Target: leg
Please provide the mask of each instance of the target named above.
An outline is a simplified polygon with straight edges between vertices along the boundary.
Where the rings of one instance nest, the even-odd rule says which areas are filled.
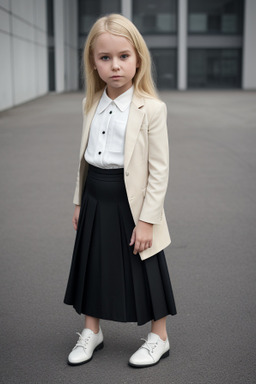
[[[92,358],[95,351],[102,349],[104,345],[103,342],[103,336],[102,331],[99,326],[99,319],[89,316],[85,316],[85,327],[82,332],[79,336],[79,338],[75,346],[72,350],[68,357],[68,365],[78,365],[83,364],[89,362]]]
[[[99,331],[99,320],[100,319],[96,318],[86,315],[85,318],[85,328],[87,328],[91,329],[94,333],[98,333]]]
[[[152,332],[156,334],[164,341],[167,339],[166,321],[166,319],[168,317],[164,317],[156,321],[152,320],[151,325],[151,332]]]
[[[152,366],[158,363],[160,359],[169,356],[169,351],[170,347],[166,329],[166,316],[156,321],[152,320],[151,332],[148,336],[147,341],[133,354],[129,360],[129,365],[133,367],[147,367]]]

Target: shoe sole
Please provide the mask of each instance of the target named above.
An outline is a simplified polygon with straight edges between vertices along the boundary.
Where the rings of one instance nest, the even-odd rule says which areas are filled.
[[[128,362],[128,365],[134,368],[144,368],[153,366],[159,363],[162,358],[165,358],[169,356],[169,350],[163,354],[157,362],[151,364],[139,365]]]
[[[104,345],[104,342],[102,342],[97,346],[96,346],[93,352],[91,357],[88,359],[84,361],[77,363],[72,363],[68,361],[67,360],[68,365],[73,366],[77,366],[82,365],[92,360],[94,353],[95,352],[99,350],[103,349]]]

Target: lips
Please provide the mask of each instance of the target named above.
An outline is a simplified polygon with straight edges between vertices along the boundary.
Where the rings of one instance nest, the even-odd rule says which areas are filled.
[[[122,77],[120,76],[113,76],[110,78],[114,79],[118,79]]]

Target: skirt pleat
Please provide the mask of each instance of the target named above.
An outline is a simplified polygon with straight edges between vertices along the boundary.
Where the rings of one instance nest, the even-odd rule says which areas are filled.
[[[68,282],[64,300],[66,304],[72,305],[79,314],[81,313],[102,319],[124,322],[137,322],[140,326],[151,320],[157,320],[169,314],[176,315],[176,308],[168,268],[163,250],[155,255],[143,261],[140,258],[139,254],[133,255],[134,245],[129,245],[133,229],[135,225],[130,209],[124,184],[123,169],[101,169],[90,165],[83,193],[79,218]]]

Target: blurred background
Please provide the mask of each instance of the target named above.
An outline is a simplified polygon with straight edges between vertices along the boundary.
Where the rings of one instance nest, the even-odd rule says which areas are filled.
[[[155,71],[155,80],[159,90],[215,89],[239,89],[245,90],[256,89],[256,0],[250,0],[96,0],[0,0],[0,43],[1,47],[0,98],[0,110],[4,110],[51,92],[63,92],[83,89],[83,81],[81,60],[84,43],[90,28],[98,17],[107,13],[121,13],[132,20],[142,33],[148,45],[153,59]]]

